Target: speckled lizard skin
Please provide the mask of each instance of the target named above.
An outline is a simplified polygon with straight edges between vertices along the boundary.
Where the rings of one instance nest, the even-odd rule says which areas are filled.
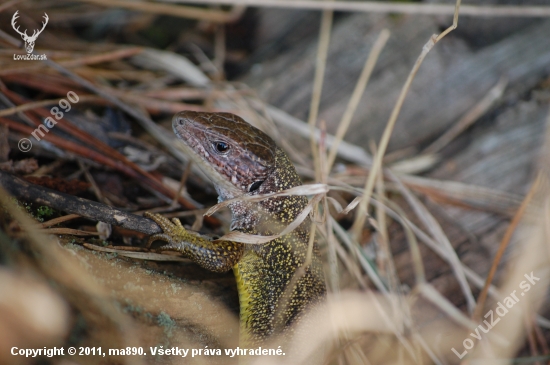
[[[288,331],[289,325],[300,321],[306,309],[322,301],[325,296],[326,289],[318,247],[314,243],[311,262],[308,266],[297,270],[305,264],[309,241],[310,219],[306,220],[292,232],[264,244],[255,245],[228,241],[210,240],[186,230],[176,218],[170,221],[157,214],[145,213],[162,227],[164,233],[151,236],[149,242],[160,240],[168,243],[161,248],[180,252],[204,268],[218,272],[223,272],[233,269],[237,282],[240,303],[241,345],[252,345],[262,343],[272,335]],[[301,181],[287,155],[264,133],[235,115],[227,113],[211,113],[183,111],[173,117],[173,131],[183,143],[184,149],[213,182],[218,192],[220,201],[246,196],[276,192],[301,185]],[[229,205],[232,215],[231,229],[250,234],[263,235],[273,235],[279,233],[306,207],[307,199],[303,196],[284,196],[265,199],[259,202],[238,201]]]

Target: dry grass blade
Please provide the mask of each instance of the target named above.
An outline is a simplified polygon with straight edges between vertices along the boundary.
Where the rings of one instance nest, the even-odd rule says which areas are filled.
[[[95,54],[74,59],[62,61],[59,62],[60,65],[70,68],[87,65],[92,65],[94,64],[112,61],[128,57],[133,56],[142,52],[144,48],[138,47],[130,47],[100,54]],[[31,66],[27,65],[0,70],[0,75],[6,75],[14,73],[21,73],[43,68],[43,64],[36,64]]]
[[[407,225],[414,233],[418,238],[443,259],[452,265],[453,265],[453,261],[451,257],[455,251],[450,252],[439,244],[406,218],[398,214],[387,207],[385,207],[386,212],[393,218]],[[484,287],[486,280],[485,280],[470,268],[465,266],[459,262],[460,270],[464,272],[464,274],[477,288],[481,289]],[[492,285],[490,285],[488,291],[490,296],[500,301],[503,297],[499,291]],[[540,316],[536,316],[536,320],[539,325],[550,329],[550,321]]]
[[[60,65],[50,60],[45,60],[45,62],[54,69],[73,80],[87,89],[103,97],[136,119],[144,128],[150,132],[153,136],[166,139],[166,132],[162,132],[162,128],[160,127],[149,118],[136,109],[121,101],[113,95],[97,87],[90,82],[86,80]],[[155,188],[169,196],[171,195],[164,185],[146,172],[143,173]],[[178,201],[184,206],[190,208],[195,208],[184,199],[178,196]],[[178,150],[174,147],[175,143],[166,143],[165,145],[173,152]],[[210,217],[206,218],[212,222],[217,222],[216,220]],[[132,163],[138,172],[142,169]],[[183,154],[175,152],[176,158]],[[33,132],[28,130],[25,133],[31,134]],[[48,133],[47,138],[53,138]],[[7,123],[10,121],[5,121],[3,122]],[[124,156],[122,160],[126,160]],[[187,160],[184,156],[183,159]]]
[[[221,209],[228,206],[233,203],[238,201],[255,202],[261,201],[270,198],[285,196],[317,195],[329,192],[329,187],[325,184],[307,184],[298,186],[275,193],[264,194],[254,195],[247,195],[245,196],[227,200],[217,204],[209,209],[205,214],[209,216]]]
[[[453,15],[457,8],[453,5],[425,3],[421,4],[411,3],[392,2],[354,1],[331,1],[309,0],[161,0],[167,2],[178,3],[212,4],[243,5],[254,7],[289,8],[357,12],[386,13],[399,13],[433,15]],[[507,6],[489,5],[485,6],[463,5],[461,8],[461,15],[465,16],[488,17],[546,17],[550,16],[550,7],[546,6]]]
[[[436,166],[441,160],[440,156],[436,154],[428,154],[424,155],[419,155],[412,157],[406,159],[388,164],[388,168],[389,168],[395,173],[400,175],[404,174],[408,174],[413,175],[422,173],[430,170]],[[384,158],[384,162],[386,162],[387,158]]]
[[[439,180],[422,177],[406,175],[399,175],[399,180],[406,186],[412,190],[422,193],[434,200],[447,204],[455,205],[469,209],[475,209],[488,212],[492,212],[501,215],[513,216],[522,200],[519,195],[513,194],[484,187],[467,184],[456,181],[451,181]]]
[[[229,12],[211,9],[208,10],[200,8],[148,2],[142,1],[114,0],[80,0],[78,1],[86,2],[109,7],[118,7],[156,14],[161,14],[189,18],[204,20],[222,23],[230,22],[238,19],[244,10],[244,7],[236,7]]]
[[[383,29],[376,40],[366,61],[360,76],[340,122],[327,159],[327,170],[330,171],[336,157],[340,143],[343,139],[346,132],[358,106],[364,91],[381,52],[390,36],[389,30]]]
[[[472,311],[475,305],[475,301],[466,280],[466,277],[474,282],[479,288],[483,287],[483,280],[474,272],[470,269],[462,265],[444,233],[439,225],[427,210],[399,181],[395,180],[400,190],[420,218],[440,243],[438,243],[432,239],[406,218],[403,213],[399,213],[400,209],[394,204],[389,201],[386,203],[392,207],[384,206],[384,210],[400,223],[405,228],[410,246],[412,250],[416,269],[417,282],[423,282],[424,276],[419,251],[415,244],[416,240],[407,232],[411,231],[446,261],[450,263],[463,290]],[[367,273],[372,272],[373,276],[372,279],[377,277],[372,270],[369,263],[365,261],[363,267]],[[349,242],[348,246],[351,250],[353,246],[349,238],[341,232],[340,236],[344,243]],[[374,283],[381,292],[386,292],[385,286],[376,279]],[[360,197],[354,200],[356,203]],[[491,292],[496,293],[493,288]]]
[[[182,110],[201,111],[208,111],[209,109],[199,105],[161,100],[136,94],[132,92],[123,92],[116,90],[105,88],[103,88],[113,95],[118,97],[125,102],[135,104],[141,106],[152,114],[169,113],[174,114]]]
[[[400,191],[411,206],[419,219],[421,220],[438,243],[440,245],[449,253],[448,258],[454,273],[465,296],[470,313],[473,313],[475,306],[475,300],[466,279],[466,276],[459,258],[443,230],[437,221],[424,205],[401,183],[397,179],[395,180]]]
[[[291,232],[299,226],[319,202],[322,198],[324,194],[320,194],[313,197],[304,209],[283,231],[278,234],[269,236],[247,234],[237,231],[232,231],[217,239],[218,240],[232,241],[245,243],[250,244],[262,244],[278,238],[287,234]]]
[[[479,320],[482,314],[490,285],[496,273],[497,268],[512,237],[513,233],[516,229],[535,193],[540,187],[542,177],[540,174],[534,183],[514,216],[503,237],[488,274],[487,275],[486,282],[478,298],[478,302],[473,316],[474,320]]]
[[[387,206],[383,206],[386,213],[399,222],[404,227],[408,227],[406,230],[410,229],[415,235],[431,249],[442,258],[451,264],[450,254],[445,249],[413,223],[403,214],[398,212],[399,209],[393,210],[397,207],[389,201]],[[483,286],[483,279],[473,271],[467,267],[462,267],[466,275],[473,283],[481,289]],[[495,287],[490,287],[490,293],[496,294]]]
[[[195,65],[185,57],[173,52],[165,51],[161,51],[154,49],[146,49],[139,54],[133,57],[131,61],[136,64],[145,68],[155,70],[163,70],[182,79],[191,85],[197,87],[207,87],[210,83],[210,79]]]
[[[381,201],[376,203],[377,207],[385,213],[390,210],[395,213],[394,218],[397,217],[396,219],[404,230],[408,245],[411,253],[411,257],[414,269],[416,283],[421,284],[426,283],[426,276],[421,252],[419,248],[417,240],[406,216],[406,215],[399,205],[393,202],[382,195],[376,197]]]
[[[458,324],[467,329],[472,329],[476,327],[476,323],[465,315],[452,304],[449,300],[444,297],[428,283],[423,284],[418,286],[417,289],[420,294],[442,310],[444,312],[454,321]]]
[[[31,102],[8,108],[0,110],[0,117],[9,116],[14,114],[39,108],[46,106],[58,104],[61,99],[51,99],[49,100],[43,100],[35,102]],[[85,103],[88,102],[92,102],[100,100],[100,98],[96,96],[90,95],[84,95],[79,97],[79,102]]]
[[[66,251],[57,245],[47,236],[40,233],[32,219],[15,206],[11,196],[0,186],[0,204],[6,208],[22,228],[25,236],[33,252],[41,257],[37,262],[37,267],[44,276],[56,284],[57,290],[65,293],[65,297],[70,300],[73,307],[81,312],[85,318],[91,319],[91,316],[100,316],[106,318],[110,323],[115,325],[115,336],[107,336],[106,341],[117,341],[110,344],[118,343],[122,347],[137,343],[135,336],[135,330],[129,317],[121,313],[106,291],[79,265],[74,261]],[[123,360],[126,364],[134,363],[144,365],[143,359]]]
[[[51,228],[47,229],[43,229],[41,232],[45,234],[60,235],[86,236],[98,236],[101,234],[98,232],[92,232],[74,229],[64,228]]]
[[[20,2],[22,2],[22,0],[12,0],[0,5],[0,12],[1,12],[10,7]]]
[[[508,301],[508,311],[505,316],[501,316],[499,324],[491,330],[491,335],[503,337],[508,343],[500,346],[496,345],[492,346],[488,352],[484,346],[477,346],[472,352],[470,359],[490,359],[512,358],[522,345],[526,335],[525,320],[534,317],[545,299],[550,282],[549,268],[550,258],[549,254],[541,255],[541,252],[548,252],[549,248],[548,243],[547,228],[550,217],[544,212],[545,208],[550,202],[548,184],[537,192],[541,199],[543,204],[533,204],[528,208],[543,214],[529,215],[536,218],[523,219],[518,238],[523,244],[517,248],[517,254],[508,266],[508,274],[501,286],[501,292],[514,294],[519,291],[518,301],[511,308]],[[505,300],[504,296],[497,299],[501,301]],[[529,283],[526,291],[525,283]],[[526,282],[526,278],[532,279]]]
[[[330,34],[332,26],[333,12],[331,11],[323,11],[322,15],[319,39],[316,61],[315,73],[313,83],[313,88],[308,119],[308,123],[310,131],[310,136],[314,135],[315,127],[316,126],[322,90],[329,44],[330,42]],[[313,159],[313,165],[315,169],[316,181],[320,181],[321,177],[321,169],[319,164],[317,144],[316,138],[309,138],[310,142]]]
[[[306,138],[315,138],[317,142],[320,138],[320,131],[317,129],[314,130],[313,135],[310,129],[306,123],[277,108],[267,105],[266,110],[269,116],[279,125]],[[358,164],[362,166],[370,165],[372,161],[371,157],[363,148],[349,143],[345,141],[341,141],[338,147],[338,156],[344,159]],[[326,137],[326,143],[329,148],[335,143],[335,137],[327,134]]]
[[[49,133],[43,136],[44,139],[54,144],[77,154],[118,170],[131,177],[147,182],[147,184],[159,190],[159,192],[167,196],[175,195],[174,193],[160,182],[157,178],[134,163],[130,161],[121,153],[99,140],[62,119],[61,121],[65,123],[59,123],[59,127],[69,132],[85,143],[89,143],[94,142],[97,148],[100,152],[81,144],[65,140],[65,139]],[[33,135],[33,129],[8,119],[0,117],[0,124],[8,125],[15,130],[22,132],[28,135]],[[195,207],[183,198],[178,196],[178,202],[183,206],[191,209]],[[39,109],[36,113],[48,118],[48,111]],[[9,93],[11,98],[18,97],[17,101],[21,101],[17,94],[10,92],[6,89],[4,92]],[[40,125],[40,121],[36,118],[32,118],[35,125]],[[157,125],[151,121],[152,125]],[[214,222],[212,218],[207,218]]]
[[[358,212],[354,223],[352,229],[357,240],[360,236],[367,214],[366,208],[372,194],[377,175],[381,169],[383,158],[396,122],[402,107],[404,101],[413,80],[424,59],[428,53],[442,37],[456,27],[458,19],[458,9],[460,5],[460,0],[457,0],[453,25],[438,36],[433,35],[423,48],[421,53],[415,63],[403,87],[389,119],[381,139],[375,159],[368,178],[365,184],[364,194],[358,208]]]
[[[439,151],[447,145],[451,141],[457,137],[461,133],[468,128],[492,107],[492,106],[502,95],[507,85],[507,81],[505,78],[501,78],[495,86],[488,92],[486,96],[482,99],[469,111],[454,124],[451,128],[435,141],[426,148],[422,153],[429,154],[434,153]]]
[[[390,246],[390,241],[387,224],[386,211],[390,205],[401,216],[405,216],[398,206],[387,199],[385,195],[385,189],[383,177],[379,176],[377,180],[377,192],[375,204],[377,221],[376,229],[378,233],[376,239],[379,243],[380,249],[378,269],[382,276],[386,277],[386,281],[390,291],[394,296],[389,297],[394,313],[402,318],[407,329],[414,331],[413,326],[414,320],[409,306],[404,295],[402,285],[400,281]],[[409,247],[415,275],[416,285],[420,285],[426,282],[422,257],[414,234],[405,221],[399,218],[399,222],[404,230]],[[442,363],[437,357],[425,343],[423,346],[433,361],[437,364]],[[405,327],[400,329],[401,333],[405,332]],[[417,356],[421,356],[419,352]]]
[[[458,25],[458,5],[428,3],[314,0],[79,0],[74,3],[32,0],[13,6],[18,0],[0,5],[0,15],[9,21],[10,12],[21,5],[22,25],[30,28],[46,10],[52,21],[36,46],[49,57],[47,62],[12,62],[13,49],[0,50],[0,103],[0,176],[23,170],[15,163],[30,164],[17,149],[17,139],[28,135],[70,89],[79,94],[80,102],[67,117],[71,124],[49,133],[31,154],[40,168],[30,173],[91,182],[85,195],[99,206],[116,205],[118,213],[151,211],[182,218],[184,227],[218,237],[223,231],[201,221],[210,218],[229,226],[233,212],[220,210],[238,201],[259,208],[258,224],[269,225],[269,237],[232,231],[220,239],[247,243],[247,250],[263,251],[261,244],[278,238],[300,226],[300,235],[309,229],[308,251],[282,295],[287,295],[306,270],[318,248],[322,255],[329,300],[311,313],[313,326],[289,328],[297,336],[276,338],[268,345],[285,350],[286,358],[262,356],[243,360],[259,365],[282,363],[358,365],[369,364],[475,364],[547,361],[550,321],[548,315],[550,209],[547,182],[533,186],[525,201],[520,194],[531,177],[535,143],[518,137],[541,135],[541,105],[548,97],[549,80],[524,65],[544,64],[544,35],[550,23],[530,24],[478,49],[464,48],[464,32],[442,49],[432,47]],[[7,241],[0,236],[0,261],[4,262],[4,248],[15,245],[24,263],[53,283],[78,316],[83,305],[110,326],[108,339],[85,335],[78,340],[108,347],[167,345],[188,349],[221,348],[220,358],[195,356],[191,363],[232,363],[222,352],[239,347],[237,313],[240,304],[232,276],[204,272],[183,255],[138,247],[147,234],[137,216],[136,232],[117,228],[102,247],[101,240],[76,238],[87,230],[85,221],[111,218],[105,212],[92,216],[67,216],[31,225],[8,216]],[[195,163],[184,168],[176,162],[190,160],[168,127],[171,113],[183,110],[235,113],[266,133],[288,154],[302,180],[312,183],[272,194],[246,196],[213,205],[215,189]],[[452,351],[484,321],[482,310],[496,307],[528,274],[542,278],[490,334],[480,336],[464,358],[458,360]],[[310,201],[294,221],[274,222],[258,202],[284,196],[307,196]],[[550,6],[461,6],[462,15],[494,17],[550,16]],[[518,149],[519,173],[503,177],[490,149],[511,137],[504,125],[520,130],[507,152]],[[471,67],[491,51],[509,46],[520,38],[525,62],[499,64],[495,67]],[[420,48],[440,22],[429,16],[393,18],[387,15],[349,14],[333,23],[333,11],[454,15],[453,24]],[[299,22],[322,13],[256,9],[243,13],[245,6],[323,10],[319,30],[315,22]],[[92,133],[82,125],[92,118],[118,130],[114,133]],[[443,105],[451,126],[443,133],[431,118]],[[69,237],[26,243],[28,234],[74,234],[74,240]],[[487,261],[514,213],[487,278],[477,273],[488,271]],[[154,177],[152,185],[137,169],[115,157],[116,151]],[[350,128],[364,107],[368,114],[373,109],[372,121]],[[500,181],[478,172],[486,157]],[[362,148],[371,132],[382,137],[372,151]],[[176,337],[157,318],[160,312],[178,327]],[[477,134],[462,133],[482,116],[486,122]],[[20,40],[0,30],[2,44],[22,45]],[[70,128],[77,126],[117,150],[112,150]],[[454,92],[444,105],[431,97],[441,87],[439,97]],[[243,47],[232,45],[235,39],[248,41],[248,36],[258,44]],[[180,198],[201,209],[180,211]],[[455,97],[465,89],[458,75],[469,76],[464,98]],[[498,264],[505,249],[511,253],[508,265]],[[469,159],[478,158],[480,147],[483,161],[465,168]],[[288,302],[278,301],[278,314],[288,311]],[[61,261],[60,248],[78,264]],[[423,151],[424,143],[437,134],[443,135]],[[440,86],[438,73],[454,81]],[[519,125],[514,117],[526,116],[536,116]],[[500,74],[508,74],[509,88],[504,79],[497,81]],[[108,30],[106,42],[95,42]],[[230,310],[214,305],[220,299]],[[352,218],[342,214],[357,209]],[[547,169],[546,155],[539,165]],[[341,104],[352,86],[352,95]],[[326,134],[325,123],[335,134]]]
[[[390,238],[388,230],[388,223],[384,204],[387,204],[386,193],[386,189],[383,178],[380,174],[377,179],[376,188],[377,200],[375,201],[376,223],[376,227],[377,234],[373,239],[378,243],[379,251],[377,258],[377,265],[380,276],[384,277],[390,292],[396,294],[395,300],[391,300],[393,310],[407,318],[406,323],[411,323],[410,313],[407,309],[404,299],[400,281],[398,276],[390,246]],[[409,246],[417,248],[417,244],[412,233],[409,228],[404,226],[406,229],[406,236],[409,242],[413,239]],[[416,269],[418,265],[422,268],[422,264],[421,259],[419,255],[412,255],[413,262]],[[417,275],[417,282],[425,280],[422,269],[421,275]],[[372,152],[376,153],[376,148],[373,141]],[[419,262],[416,261],[420,258]]]
[[[172,262],[190,262],[189,259],[173,255],[161,254],[149,252],[135,252],[124,250],[105,247],[101,247],[93,244],[84,243],[83,246],[92,250],[100,252],[116,253],[117,255],[136,259],[155,261]]]
[[[386,295],[390,294],[384,283],[374,268],[372,263],[367,260],[364,254],[357,246],[341,225],[333,218],[331,218],[335,233],[348,250],[350,250],[355,257],[356,257],[364,271],[365,271],[375,286],[382,294]]]

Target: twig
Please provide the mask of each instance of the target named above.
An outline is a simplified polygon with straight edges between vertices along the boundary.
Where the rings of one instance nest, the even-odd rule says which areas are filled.
[[[92,232],[80,230],[61,227],[62,228],[52,228],[40,230],[40,232],[44,233],[45,234],[64,235],[83,236],[98,236],[101,234],[98,232]]]
[[[122,154],[98,139],[81,130],[63,118],[57,122],[60,128],[70,133],[84,143],[92,143],[100,152],[93,150],[82,145],[65,140],[49,133],[45,134],[43,138],[50,141],[58,146],[62,146],[82,156],[101,162],[118,170],[157,190],[162,194],[168,197],[175,194],[154,176],[150,173],[142,169],[140,166],[129,160]],[[10,120],[0,117],[0,123],[8,125],[13,128],[29,135],[33,133],[32,128],[18,124]],[[25,100],[17,94],[3,87],[3,92],[20,104]],[[177,196],[178,201],[183,207],[194,210],[195,206],[181,196]],[[46,109],[38,108],[34,112],[42,117],[49,117],[50,113]],[[217,225],[219,224],[215,218],[208,218],[210,223]],[[40,125],[40,121],[35,118],[31,118],[36,126]]]
[[[57,146],[63,149],[74,153],[115,169],[124,173],[134,178],[138,178],[137,173],[128,167],[120,163],[78,143],[72,142],[58,136],[48,133],[41,139],[48,141]],[[6,125],[12,129],[25,134],[30,135],[35,131],[30,127],[26,126],[6,118],[0,118],[0,124]]]
[[[40,227],[45,228],[47,228],[57,224],[63,223],[71,220],[80,218],[80,216],[76,214],[71,214],[49,220],[40,224]]]
[[[184,169],[182,175],[180,179],[179,186],[177,190],[177,194],[175,195],[173,200],[171,204],[172,207],[177,207],[177,197],[181,195],[185,188],[187,180],[191,172],[192,162],[192,160],[189,160]]]
[[[138,343],[137,328],[132,322],[130,317],[123,314],[111,293],[98,283],[91,274],[80,265],[57,244],[58,240],[52,240],[46,235],[40,234],[31,218],[16,206],[15,202],[5,190],[0,187],[0,203],[18,223],[25,235],[25,239],[28,249],[34,256],[35,273],[56,286],[56,289],[70,305],[83,319],[86,323],[90,323],[90,328],[98,329],[99,323],[113,329],[109,333],[110,343],[123,347]],[[130,361],[123,359],[122,363],[140,365],[146,362],[139,357]],[[5,173],[0,172],[0,177],[4,177]],[[96,322],[99,318],[102,322]]]
[[[77,75],[64,67],[50,60],[43,61],[62,74],[81,85],[85,88],[103,97],[133,117],[148,131],[155,137],[164,136],[163,132],[160,131],[160,127],[155,124],[151,119],[145,116],[139,111],[118,99],[114,96],[96,87],[90,82]],[[148,178],[160,192],[169,196],[171,195],[164,185],[153,177]],[[193,209],[194,206],[181,197],[178,197],[178,202],[189,209]],[[212,217],[205,217],[205,220],[216,226],[219,224],[218,220]],[[177,151],[171,144],[167,144],[167,148],[178,157],[181,155],[174,151]],[[6,34],[5,34],[7,40],[14,45],[19,43],[12,37]],[[25,132],[30,133],[33,131],[27,128]],[[6,123],[12,122],[4,119],[3,122]],[[46,135],[46,137],[51,138],[55,136]],[[142,170],[138,166],[136,170]],[[145,175],[150,175],[149,173],[145,172]]]
[[[89,90],[103,97],[117,106],[140,122],[145,129],[151,132],[155,136],[162,132],[157,131],[161,128],[156,125],[153,121],[145,116],[135,108],[130,107],[128,104],[124,103],[112,95],[94,86],[93,84],[68,70],[52,61],[46,60],[45,62],[49,63],[50,66],[77,82]],[[152,180],[160,191],[166,191],[164,185],[155,179]],[[178,197],[178,201],[184,206],[193,209],[194,207],[188,203],[185,199]],[[210,223],[218,224],[217,220],[211,217],[204,218]],[[166,146],[170,149],[173,146]],[[168,193],[167,196],[172,195]]]
[[[29,183],[3,171],[0,171],[0,184],[4,189],[17,198],[22,199],[51,207],[58,210],[78,215],[82,217],[95,221],[100,221],[150,235],[162,232],[161,228],[152,220],[132,214],[123,211],[100,203],[77,197],[33,184]]]
[[[167,196],[173,195],[172,191],[154,176],[135,163],[131,161],[124,155],[102,141],[77,127],[65,117],[63,117],[58,121],[59,127],[85,143],[93,143],[94,147],[103,154],[95,153],[94,155],[103,160],[112,160],[110,165],[118,168],[124,166],[124,171],[134,170],[130,175],[134,177],[139,177],[139,180],[155,188],[158,192]],[[7,89],[2,90],[12,99],[18,103],[23,103],[24,99],[17,94]],[[44,118],[50,117],[50,112],[42,108],[37,108],[34,112]],[[194,210],[195,206],[183,198],[178,197],[178,201],[185,207]],[[57,141],[65,145],[69,145],[68,141],[64,141],[58,138],[53,138]],[[41,123],[36,118],[34,121],[37,126]],[[46,137],[51,139],[55,136],[47,134]],[[77,145],[77,149],[83,151],[82,146]],[[7,120],[2,119],[3,123]]]

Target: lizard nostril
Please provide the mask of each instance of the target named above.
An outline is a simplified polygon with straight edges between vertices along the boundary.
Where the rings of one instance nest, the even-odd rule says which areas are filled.
[[[178,113],[173,117],[172,122],[172,127],[175,133],[178,135],[184,131],[186,128],[187,123],[188,125],[189,119],[184,115],[179,115],[183,113]]]

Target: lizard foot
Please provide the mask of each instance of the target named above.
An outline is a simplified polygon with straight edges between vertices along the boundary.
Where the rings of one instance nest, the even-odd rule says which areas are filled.
[[[171,221],[157,213],[145,212],[144,216],[156,222],[162,229],[163,233],[151,235],[148,240],[146,247],[149,248],[154,241],[160,240],[169,243],[160,247],[161,250],[178,250],[179,246],[179,243],[188,239],[189,233],[183,226],[179,219],[173,217]]]

